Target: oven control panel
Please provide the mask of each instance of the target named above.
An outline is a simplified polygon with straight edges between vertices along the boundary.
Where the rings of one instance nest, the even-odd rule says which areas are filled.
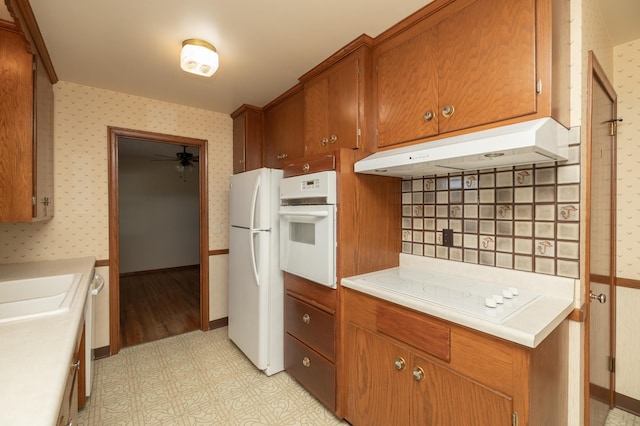
[[[301,204],[336,204],[336,171],[323,171],[304,175],[294,176],[282,179],[280,185],[280,199],[282,205]]]

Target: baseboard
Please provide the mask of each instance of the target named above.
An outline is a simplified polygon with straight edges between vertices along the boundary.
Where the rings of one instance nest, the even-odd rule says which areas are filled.
[[[640,401],[622,394],[616,393],[616,407],[633,414],[640,417]]]
[[[95,348],[93,350],[93,355],[94,359],[98,359],[105,358],[110,356],[110,346],[103,346],[105,347]]]
[[[224,317],[224,318],[217,319],[212,321],[210,321],[209,328],[211,330],[224,327],[228,325],[228,317]]]

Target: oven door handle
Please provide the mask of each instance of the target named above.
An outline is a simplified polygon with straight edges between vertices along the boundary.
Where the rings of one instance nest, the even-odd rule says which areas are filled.
[[[294,211],[280,211],[277,213],[281,216],[314,217],[328,217],[329,213],[326,211],[306,211],[302,212]]]

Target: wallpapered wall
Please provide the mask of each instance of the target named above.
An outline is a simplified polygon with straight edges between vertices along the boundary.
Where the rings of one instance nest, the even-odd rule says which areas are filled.
[[[618,116],[625,120],[618,126],[617,151],[617,276],[625,278],[640,280],[640,210],[640,44],[640,39],[618,46],[613,49],[614,65],[614,74],[609,76],[613,81],[614,87],[618,96]],[[617,356],[616,391],[640,401],[640,373],[637,367],[640,363],[640,341],[637,337],[637,331],[640,327],[640,315],[637,310],[640,305],[640,289],[617,287],[616,320]]]
[[[91,256],[101,259],[108,259],[108,156],[107,125],[208,140],[209,168],[209,249],[225,249],[228,245],[228,234],[224,225],[220,234],[213,233],[214,224],[226,224],[228,215],[228,179],[232,171],[232,120],[228,115],[60,81],[54,87],[54,192],[55,217],[47,223],[25,224],[0,224],[0,263],[9,263]]]

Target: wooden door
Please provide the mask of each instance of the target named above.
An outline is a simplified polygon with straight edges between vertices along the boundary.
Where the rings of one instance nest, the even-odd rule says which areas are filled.
[[[613,88],[593,54],[589,51],[588,102],[588,119],[587,142],[589,159],[587,169],[589,170],[588,191],[587,239],[588,257],[586,292],[587,303],[588,366],[587,375],[589,400],[586,405],[590,407],[587,425],[597,426],[605,424],[607,410],[615,406],[615,375],[613,366],[615,358],[615,286],[616,264],[615,254],[616,234],[616,137],[615,133],[617,96]]]
[[[439,112],[439,132],[443,133],[495,122],[536,112],[536,70],[535,51],[536,33],[535,0],[466,0],[467,6],[447,18],[438,25],[439,43],[438,68]],[[452,106],[455,112],[447,118],[442,114],[445,106]]]
[[[245,114],[243,113],[233,119],[233,173],[235,174],[243,172],[246,170],[245,159],[245,152],[246,148],[245,141],[246,137]]]
[[[323,152],[327,149],[328,142],[329,124],[328,114],[329,110],[329,78],[325,73],[304,84],[304,123],[305,145],[305,155],[311,155]]]
[[[513,403],[511,398],[452,371],[414,355],[408,368],[412,374],[419,368],[423,370],[415,373],[418,377],[412,376],[411,392],[413,405],[411,409],[411,425],[425,425],[444,426],[451,425],[484,426],[512,426]]]
[[[390,41],[387,45],[383,45],[374,52],[374,63],[376,67],[375,82],[377,94],[377,146],[382,147],[436,135],[438,131],[438,85],[437,56],[438,36],[437,29],[431,27],[407,40]]]
[[[358,83],[359,79],[359,61],[356,53],[340,61],[331,72],[329,76],[328,93],[329,102],[328,107],[328,121],[329,141],[328,148],[332,151],[338,148],[358,149],[358,137],[359,87]]]
[[[347,397],[347,412],[346,419],[353,425],[404,425],[408,424],[411,376],[408,370],[409,353],[375,334],[350,323],[347,327],[347,337],[345,343],[345,353],[347,368],[346,386],[348,390]],[[396,360],[399,364],[396,368]]]
[[[33,214],[32,202],[33,190],[33,100],[33,56],[27,52],[27,46],[22,37],[16,32],[3,29],[0,34],[0,89],[0,222],[31,222]]]
[[[291,161],[304,156],[304,92],[300,90],[275,105],[264,110],[264,167],[277,168],[283,169],[284,165]]]

